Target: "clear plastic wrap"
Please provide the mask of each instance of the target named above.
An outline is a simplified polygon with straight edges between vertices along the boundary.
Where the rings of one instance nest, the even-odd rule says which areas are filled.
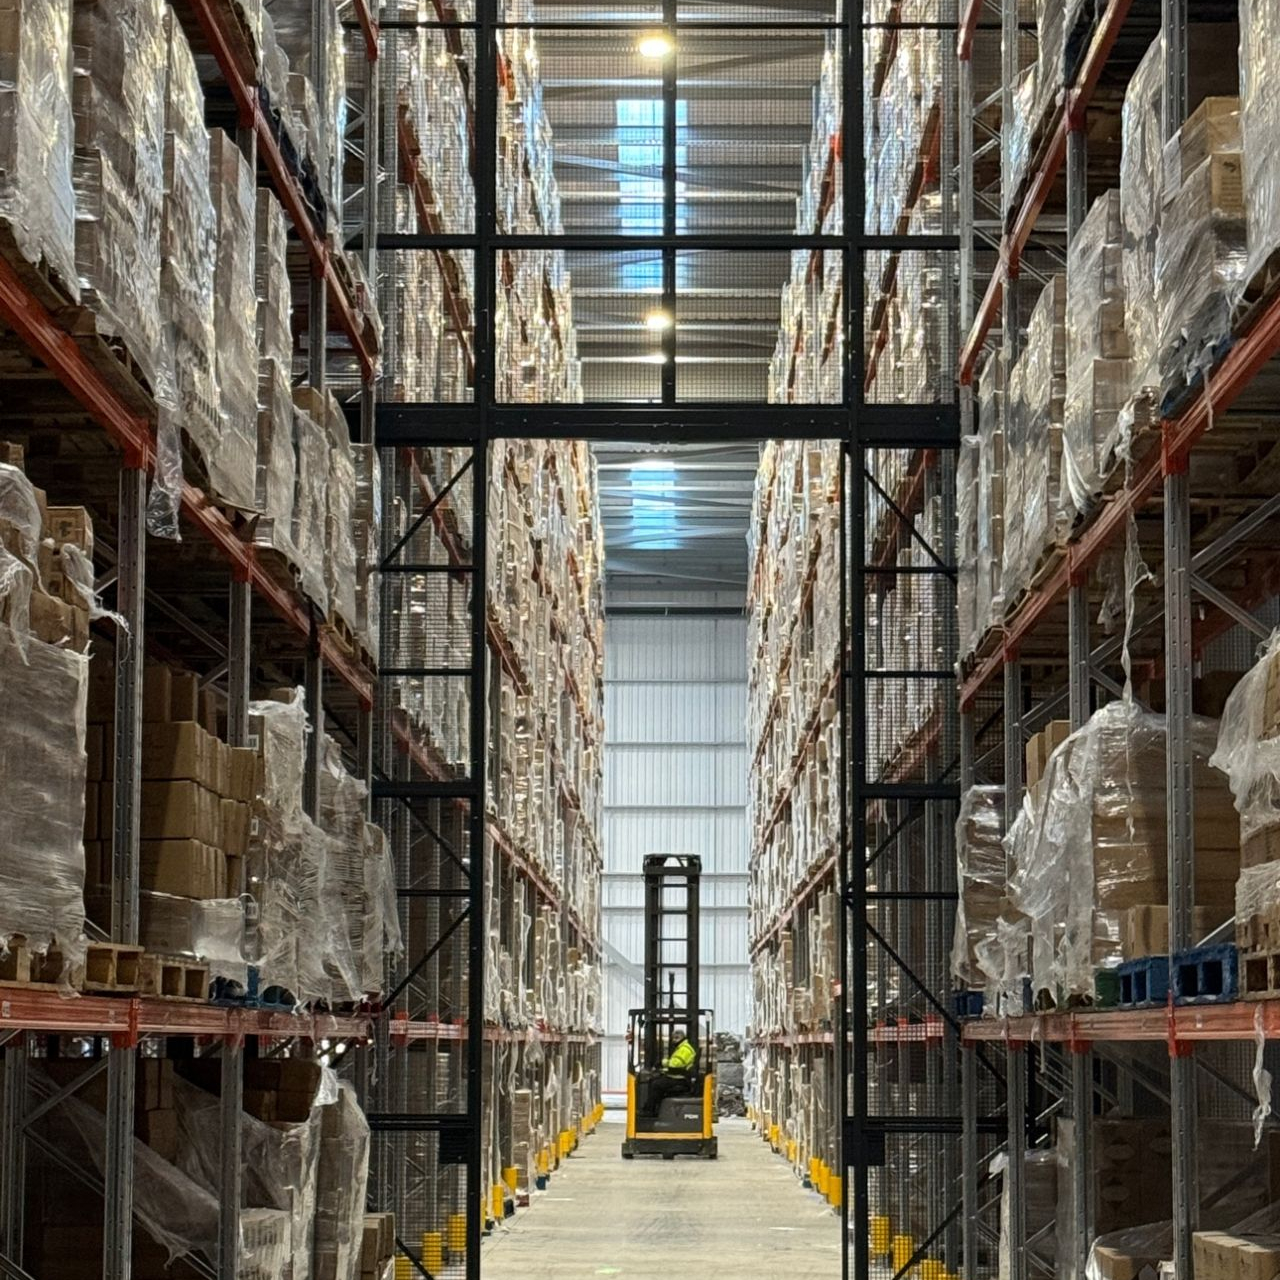
[[[85,749],[88,655],[48,644],[26,633],[41,533],[41,513],[33,487],[19,469],[0,464],[0,695],[5,706],[28,708],[26,714],[0,720],[0,778],[4,779],[5,801],[0,810],[0,940],[6,948],[15,937],[40,954],[56,946],[68,968],[83,956],[85,852],[83,843],[87,766]]]
[[[981,440],[975,435],[961,438],[956,468],[957,558],[957,575],[956,592],[959,633],[959,654],[962,659],[972,652],[980,637],[977,608],[978,588],[978,493],[980,466]]]
[[[363,985],[366,911],[365,886],[365,811],[367,803],[367,786],[346,771],[338,746],[326,736],[320,782],[319,825],[328,837],[322,872],[321,907],[325,915],[324,933],[331,941],[326,964],[334,994],[332,998],[338,1001],[358,1000],[366,993]]]
[[[280,552],[293,564],[300,559],[293,540],[296,490],[298,481],[294,436],[295,412],[289,378],[289,366],[264,357],[259,363],[255,502],[259,516],[255,530],[255,540]]]
[[[378,448],[373,445],[352,444],[351,449],[355,469],[354,534],[356,561],[356,629],[361,642],[377,663],[379,657],[381,576],[379,572],[382,516],[382,485]]]
[[[1250,281],[1261,271],[1280,242],[1280,96],[1276,92],[1276,59],[1280,44],[1280,12],[1270,0],[1240,0],[1240,90],[1244,196],[1248,228],[1248,257],[1245,277]]]
[[[1123,268],[1123,230],[1119,190],[1111,189],[1096,201],[1070,245],[1067,275],[1067,312],[1072,319],[1067,331],[1066,397],[1063,420],[1063,510],[1083,515],[1091,511],[1107,479],[1126,453],[1119,413],[1129,398],[1132,377],[1126,328]]]
[[[1007,878],[1005,852],[1002,841],[1004,790],[1002,786],[972,786],[962,796],[955,832],[958,896],[951,960],[951,974],[968,989],[979,989],[983,978],[979,963],[979,948],[994,936],[997,918],[1004,904]]]
[[[1008,846],[1017,864],[1010,886],[1011,899],[1031,922],[1033,987],[1059,1000],[1092,995],[1095,969],[1120,962],[1122,916],[1130,907],[1167,902],[1166,720],[1122,699],[1105,706],[1055,750],[1046,766],[1039,803],[1026,802],[1030,822],[1017,847]],[[1230,916],[1239,864],[1238,826],[1224,777],[1208,763],[1218,731],[1214,722],[1196,718],[1191,727],[1196,798],[1196,905]]]
[[[395,869],[388,838],[384,830],[376,824],[366,823],[364,829],[364,909],[362,975],[362,990],[368,993],[380,993],[384,988],[387,964],[402,954],[404,949],[399,917]]]
[[[328,399],[329,468],[325,547],[325,568],[330,610],[342,618],[354,632],[357,624],[357,564],[354,510],[356,495],[356,474],[345,416],[331,394]]]
[[[1061,1163],[1057,1149],[1049,1148],[1023,1151],[1020,1156],[1023,1162],[1025,1248],[1033,1255],[1035,1270],[1040,1274],[1055,1276],[1057,1260],[1057,1237],[1055,1229],[1059,1193],[1058,1186]],[[1008,1178],[1002,1176],[1000,1208],[1000,1235],[997,1280],[1009,1280],[1011,1273],[1011,1230]],[[991,1172],[1004,1175],[1008,1172],[1008,1158],[1002,1153],[992,1162]]]
[[[73,126],[71,104],[71,0],[1,0],[0,5],[0,147],[0,219],[6,223],[20,253],[28,262],[46,261],[73,298],[77,298],[75,199],[71,181]]]
[[[161,0],[91,0],[73,5],[71,36],[74,60],[72,99],[75,133],[72,179],[75,193],[76,267],[82,298],[94,314],[99,334],[120,339],[152,388],[157,390],[162,374],[160,283],[164,181],[163,162],[166,47]]]
[[[301,810],[302,783],[308,727],[301,690],[294,690],[287,701],[261,701],[250,704],[251,721],[263,760],[263,789],[253,807],[248,859],[249,886],[258,904],[258,962],[263,986],[279,987],[300,1002],[316,999],[358,1000],[358,982],[342,909],[330,882],[330,858],[333,840]]]
[[[246,921],[245,904],[240,898],[197,899],[144,890],[140,895],[139,939],[148,950],[159,954],[189,956],[207,963],[212,977],[226,978],[242,983],[246,980]]]
[[[298,556],[303,590],[321,612],[327,613],[329,604],[324,559],[328,503],[329,453],[327,431],[300,404],[295,390],[294,434],[297,468],[293,510],[293,541]]]
[[[342,1083],[335,1102],[320,1109],[318,1168],[314,1241],[314,1272],[322,1280],[359,1280],[370,1141],[369,1127],[352,1086]]]
[[[1280,631],[1276,631],[1262,648],[1259,659],[1237,684],[1224,705],[1217,744],[1211,763],[1226,774],[1240,817],[1241,861],[1244,868],[1254,868],[1280,860]],[[1252,897],[1245,890],[1246,874],[1241,875],[1241,896]],[[1237,922],[1242,924],[1251,912],[1237,913]]]
[[[1060,509],[1062,434],[1066,364],[1066,279],[1055,275],[1043,290],[1029,320],[1026,346],[1010,377],[1005,454],[1004,532],[1005,538],[1002,583],[1006,602],[1029,586],[1044,554],[1064,540],[1069,526]]]
[[[1126,91],[1122,111],[1122,141],[1120,165],[1120,206],[1124,240],[1122,269],[1126,306],[1126,330],[1129,341],[1134,391],[1158,384],[1159,312],[1156,295],[1156,256],[1161,204],[1162,136],[1161,111],[1163,76],[1162,43],[1158,37],[1147,50]]]
[[[161,307],[174,365],[175,401],[170,429],[185,434],[203,457],[217,457],[220,445],[221,425],[215,365],[214,308],[214,278],[216,223],[209,182],[209,135],[204,123],[204,94],[186,35],[172,10],[165,8],[167,71],[165,103],[163,226],[161,232]]]
[[[214,262],[214,321],[216,336],[216,362],[220,415],[220,433],[215,447],[202,451],[202,459],[215,495],[222,501],[250,512],[254,509],[257,453],[258,365],[256,341],[257,301],[254,280],[255,181],[252,170],[232,139],[220,129],[209,134],[210,190],[216,217],[216,240]]]
[[[255,217],[255,290],[257,302],[256,332],[259,356],[265,361],[273,361],[287,372],[290,367],[294,346],[292,332],[292,294],[288,271],[288,220],[274,193],[264,187],[256,192]]]
[[[989,358],[979,378],[978,389],[978,434],[980,445],[977,511],[976,618],[979,637],[1002,620],[1004,611],[1003,568],[1005,536],[1004,513],[1005,474],[1004,387],[1003,361],[997,352]]]
[[[1163,396],[1172,398],[1200,379],[1230,336],[1233,311],[1247,283],[1247,242],[1239,133],[1238,99],[1208,98],[1168,145],[1164,158],[1165,199],[1155,257],[1156,295],[1159,305],[1159,371]]]

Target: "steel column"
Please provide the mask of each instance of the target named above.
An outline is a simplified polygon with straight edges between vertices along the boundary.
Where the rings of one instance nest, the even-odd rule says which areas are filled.
[[[140,468],[125,467],[120,472],[119,495],[117,607],[127,626],[116,646],[116,710],[115,727],[112,911],[112,937],[115,942],[136,943],[138,933],[140,797],[141,779],[142,680],[144,655],[146,473]],[[136,1061],[136,1042],[126,1037],[114,1043],[109,1051],[104,1186],[104,1280],[129,1280],[131,1273],[131,1242],[133,1199],[133,1123]]]
[[[25,1036],[17,1035],[3,1049],[3,1111],[0,1115],[0,1231],[0,1253],[20,1264],[23,1260],[23,1246],[26,1157],[25,1141],[27,1075],[27,1046]]]

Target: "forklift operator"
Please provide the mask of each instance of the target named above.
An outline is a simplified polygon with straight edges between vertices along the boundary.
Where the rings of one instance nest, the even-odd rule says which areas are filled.
[[[682,1027],[673,1030],[672,1042],[673,1047],[669,1056],[662,1060],[661,1073],[652,1080],[649,1087],[650,1105],[655,1116],[663,1099],[688,1092],[695,1072],[698,1054]]]

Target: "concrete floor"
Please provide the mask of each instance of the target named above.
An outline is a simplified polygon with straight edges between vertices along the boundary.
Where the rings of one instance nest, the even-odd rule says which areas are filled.
[[[481,1251],[484,1280],[581,1280],[586,1277],[615,1276],[627,1280],[719,1280],[784,1277],[790,1280],[832,1280],[840,1271],[838,1219],[816,1194],[802,1189],[787,1165],[754,1134],[744,1119],[725,1119],[718,1124],[719,1156],[716,1161],[641,1159],[622,1161],[619,1152],[624,1129],[620,1119],[606,1119],[523,1211],[497,1229]]]

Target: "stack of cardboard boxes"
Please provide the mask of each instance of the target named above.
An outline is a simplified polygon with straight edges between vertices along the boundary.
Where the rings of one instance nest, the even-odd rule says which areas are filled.
[[[200,937],[208,932],[208,902],[236,898],[243,892],[251,806],[261,787],[260,761],[254,749],[230,747],[216,735],[217,719],[210,699],[202,694],[196,673],[149,662],[144,670],[143,707],[140,874],[140,944],[159,954],[199,952]],[[110,663],[95,663],[90,688],[87,742],[89,763],[85,839],[90,914],[101,924],[109,923],[114,793],[114,676]]]

